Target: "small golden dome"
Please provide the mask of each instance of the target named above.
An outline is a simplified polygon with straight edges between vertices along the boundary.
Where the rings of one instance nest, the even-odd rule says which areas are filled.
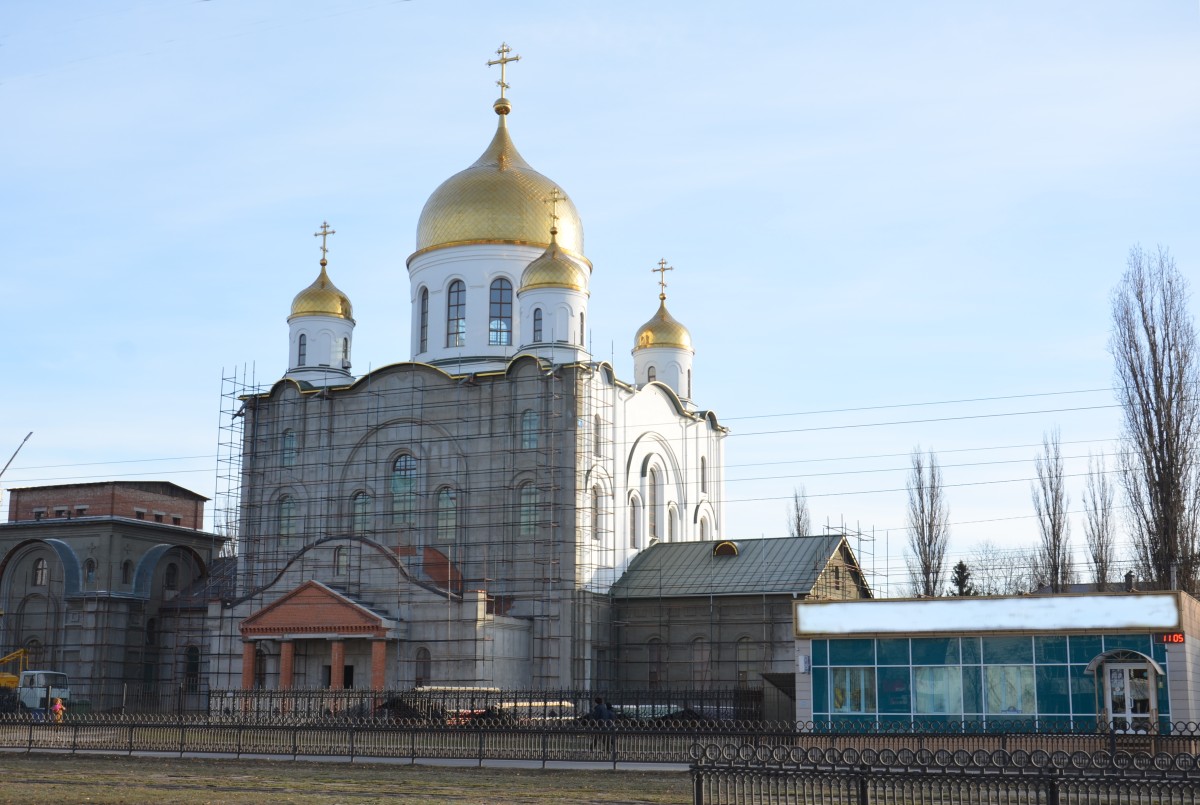
[[[634,350],[653,348],[681,348],[691,351],[693,348],[690,333],[686,327],[671,316],[665,306],[665,301],[660,296],[660,308],[653,318],[641,327],[637,332]]]
[[[531,168],[517,151],[509,135],[505,121],[511,106],[505,98],[496,102],[495,110],[500,116],[496,134],[483,154],[474,164],[443,182],[428,199],[419,218],[416,249],[418,253],[434,248],[473,243],[511,243],[547,246],[546,235],[553,222],[552,212],[557,214],[561,248],[578,255],[583,255],[583,232],[577,211],[569,198],[561,196],[554,210],[545,201],[556,188],[555,183]]]
[[[562,288],[583,292],[587,292],[588,276],[585,269],[565,253],[557,244],[557,230],[552,228],[550,244],[544,253],[528,265],[522,274],[520,286],[521,291],[542,288]]]
[[[326,261],[322,258],[320,275],[312,284],[295,296],[292,304],[290,317],[305,316],[333,316],[353,321],[351,303],[347,296],[331,283],[326,271]]]

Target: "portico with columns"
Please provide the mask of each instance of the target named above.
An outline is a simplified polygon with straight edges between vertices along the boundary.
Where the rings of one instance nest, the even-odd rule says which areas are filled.
[[[313,687],[313,680],[328,666],[328,680],[320,679],[320,686],[336,690],[365,685],[353,683],[354,668],[369,671],[370,689],[383,690],[387,685],[387,646],[397,635],[397,623],[349,599],[318,581],[310,580],[243,621],[240,627],[242,641],[242,689],[252,689],[264,683],[255,676],[263,672],[263,663],[259,663],[260,649],[266,663],[277,664],[277,687],[282,690]]]

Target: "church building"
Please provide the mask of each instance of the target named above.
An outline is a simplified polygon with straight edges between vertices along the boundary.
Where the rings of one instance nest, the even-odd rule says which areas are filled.
[[[243,398],[237,590],[208,608],[211,688],[407,688],[418,684],[509,688],[592,688],[616,681],[616,628],[609,591],[638,554],[654,544],[708,541],[723,538],[723,441],[726,431],[694,398],[691,333],[667,310],[665,281],[647,322],[630,336],[634,370],[628,379],[589,352],[587,315],[593,266],[585,255],[582,219],[568,191],[526,163],[510,134],[504,68],[518,57],[502,46],[496,132],[478,159],[433,190],[417,222],[415,248],[407,261],[412,319],[410,355],[361,376],[352,375],[354,320],[350,297],[332,280],[353,288],[354,266],[329,265],[326,244],[334,231],[323,224],[318,277],[294,297],[287,321],[286,370],[272,387]]]

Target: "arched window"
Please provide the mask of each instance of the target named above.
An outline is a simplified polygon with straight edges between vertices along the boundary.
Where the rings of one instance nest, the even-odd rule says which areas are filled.
[[[347,548],[343,546],[335,548],[334,553],[334,571],[335,575],[342,576],[347,574],[349,570],[349,552]]]
[[[705,457],[701,457],[699,465],[700,485],[700,491],[703,495],[708,492],[707,483],[707,470]]]
[[[371,496],[364,492],[357,492],[352,499],[352,533],[358,536],[369,534],[371,524],[370,520],[372,501]]]
[[[263,689],[266,685],[266,674],[267,654],[263,648],[260,646],[255,649],[254,672],[254,687],[257,689]]]
[[[708,532],[708,522],[706,517],[702,517],[699,522],[699,539],[702,541],[707,541],[709,537]]]
[[[455,280],[449,285],[447,300],[447,320],[446,347],[461,347],[466,345],[466,297],[465,284],[460,280]]]
[[[431,680],[431,655],[429,649],[422,647],[416,651],[415,666],[416,664],[414,683],[415,687],[421,687],[429,684]]]
[[[297,366],[302,367],[306,365],[307,347],[307,336],[303,333],[299,335],[298,344],[298,355]]]
[[[687,369],[687,397],[690,399],[692,396],[692,373],[691,369]]]
[[[603,455],[603,425],[600,417],[598,414],[594,416],[593,425],[593,454],[598,457]]]
[[[597,486],[593,486],[591,490],[591,523],[592,539],[598,541],[601,539],[601,510],[600,506],[601,496],[601,489]]]
[[[150,646],[156,645],[157,639],[157,622],[155,618],[152,617],[147,619],[145,626],[145,645]]]
[[[121,566],[121,578],[122,584],[127,585],[132,583],[133,571],[133,563],[129,560],[125,560]]]
[[[523,537],[529,537],[537,534],[537,514],[538,492],[532,484],[528,483],[521,486],[518,493],[518,502],[519,534]]]
[[[285,495],[280,498],[277,505],[278,530],[281,537],[290,537],[294,535],[296,531],[296,505],[294,500],[291,496]]]
[[[748,686],[752,668],[754,647],[750,637],[742,637],[737,641],[736,652],[736,681],[739,688]]]
[[[85,561],[84,568],[84,578],[85,584],[94,585],[96,581],[96,576],[97,564],[95,560],[90,558]]]
[[[178,589],[178,567],[174,562],[167,565],[164,577],[164,590],[174,591]]]
[[[201,655],[200,650],[196,645],[186,647],[184,654],[185,673],[184,674],[184,686],[186,691],[193,694],[199,690],[200,676],[200,659]]]
[[[494,346],[512,345],[512,285],[507,279],[499,278],[492,282],[490,288],[489,317],[489,345]]]
[[[522,413],[521,428],[521,449],[536,449],[538,445],[540,420],[538,412],[533,410],[527,410]]]
[[[543,313],[541,308],[535,308],[533,312],[533,332],[532,341],[539,344],[543,339]]]
[[[667,674],[667,665],[668,653],[661,639],[653,638],[648,641],[647,647],[648,659],[648,688],[655,689],[666,686],[668,681]]]
[[[423,353],[427,351],[428,347],[429,302],[429,292],[427,288],[422,288],[420,295],[419,322],[419,353]]]
[[[640,500],[636,497],[631,497],[629,507],[629,541],[630,547],[635,549],[639,547],[640,515]]]
[[[456,538],[458,529],[457,494],[455,490],[450,488],[444,488],[439,491],[437,497],[436,531],[438,540],[451,541]]]
[[[288,429],[283,432],[281,442],[281,462],[284,467],[291,467],[295,465],[297,456],[297,437],[294,430]]]
[[[579,344],[584,347],[586,343],[585,314],[581,312],[580,315],[580,321]]]
[[[659,487],[659,474],[656,468],[651,468],[649,472],[647,487],[648,502],[647,507],[648,511],[649,539],[653,541],[659,539],[659,508],[660,504]]]
[[[345,364],[349,362],[349,339],[344,336],[341,340],[341,361],[344,363],[342,368],[346,368]]]
[[[393,510],[393,524],[399,524],[411,522],[415,508],[416,489],[417,462],[414,456],[407,454],[403,454],[396,459],[393,465],[391,481],[392,504]]]
[[[672,507],[668,507],[667,516],[667,542],[676,542],[676,510]]]
[[[48,582],[48,561],[42,557],[35,560],[33,567],[32,580],[32,586],[47,586]]]
[[[653,365],[647,368],[647,382],[654,382],[657,378],[656,369]]]
[[[703,638],[696,638],[691,645],[692,684],[694,688],[707,688],[711,679],[710,646],[707,640]]]

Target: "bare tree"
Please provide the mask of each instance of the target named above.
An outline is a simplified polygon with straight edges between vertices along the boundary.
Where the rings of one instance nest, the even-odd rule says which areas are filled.
[[[809,535],[811,526],[809,509],[804,487],[794,488],[791,504],[788,513],[788,534],[792,537],[800,537]]]
[[[977,544],[970,554],[970,565],[972,569],[972,579],[978,595],[1015,595],[1029,592],[1037,587],[1037,552],[1002,548],[986,540]]]
[[[1060,445],[1062,440],[1058,427],[1043,437],[1043,452],[1035,458],[1036,480],[1032,485],[1032,498],[1039,525],[1040,537],[1037,566],[1044,576],[1051,592],[1056,593],[1064,592],[1073,579],[1067,509],[1069,498],[1065,488],[1065,470]]]
[[[1102,451],[1097,459],[1089,453],[1088,472],[1083,500],[1085,517],[1084,530],[1088,548],[1088,557],[1094,583],[1099,591],[1107,591],[1109,583],[1109,577],[1114,568],[1116,528],[1114,513],[1115,490],[1108,476],[1105,456]]]
[[[942,491],[942,480],[939,466],[933,453],[922,454],[919,447],[912,452],[912,468],[907,486],[909,515],[909,546],[911,554],[908,558],[908,568],[912,590],[915,595],[934,597],[940,595],[943,583],[945,556],[949,535],[949,510]]]
[[[1200,367],[1197,363],[1197,336],[1187,307],[1188,285],[1165,248],[1149,254],[1136,247],[1130,251],[1125,274],[1113,294],[1113,329],[1108,346],[1115,360],[1117,396],[1125,411],[1120,461],[1137,560],[1142,575],[1164,589],[1170,587],[1174,576],[1179,587],[1194,594],[1197,590],[1197,496],[1200,492],[1200,395]]]

